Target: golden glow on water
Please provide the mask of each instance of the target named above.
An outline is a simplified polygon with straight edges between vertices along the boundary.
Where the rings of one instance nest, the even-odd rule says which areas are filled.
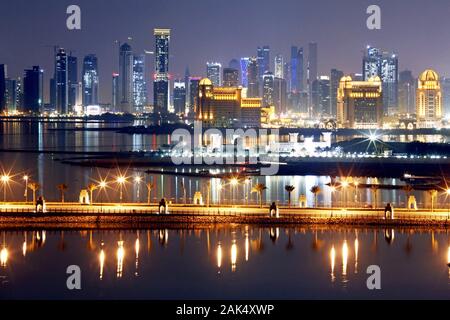
[[[138,274],[139,258],[140,242],[139,238],[137,238],[135,242],[135,254],[136,258],[135,263],[135,276],[136,276],[140,275]]]
[[[347,274],[348,256],[348,245],[346,239],[343,244],[342,251],[342,272],[343,276],[346,276]]]
[[[103,249],[101,249],[99,256],[100,270],[99,275],[99,279],[102,280],[103,278],[104,265],[105,259],[105,254]]]
[[[354,242],[355,258],[355,273],[358,273],[358,257],[359,245],[359,241],[357,237]]]
[[[124,248],[123,246],[124,242],[122,241],[118,241],[117,258],[117,275],[116,273],[117,278],[121,278],[123,274],[123,262],[125,254]]]
[[[336,253],[335,248],[333,245],[330,251],[330,255],[331,269],[331,281],[333,282],[335,281],[335,277],[334,273],[335,265]]]
[[[245,261],[248,261],[249,259],[249,237],[247,232],[245,235]]]
[[[449,265],[450,268],[450,246],[448,247],[447,258],[447,262]]]
[[[28,242],[24,241],[22,247],[22,253],[24,257],[26,256],[27,248],[27,243]]]
[[[222,265],[222,248],[220,242],[217,246],[217,267],[220,269]]]
[[[6,247],[2,247],[4,248],[0,251],[0,266],[2,267],[6,267],[8,260],[8,255],[9,255],[8,251]]]
[[[237,245],[235,241],[233,241],[233,243],[231,247],[231,259],[232,271],[234,272],[236,270],[237,254]]]

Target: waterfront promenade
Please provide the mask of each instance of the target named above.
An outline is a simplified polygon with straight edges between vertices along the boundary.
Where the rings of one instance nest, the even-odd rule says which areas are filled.
[[[252,224],[270,226],[294,224],[360,225],[365,226],[438,226],[445,227],[450,226],[450,211],[445,209],[427,210],[420,210],[394,209],[394,219],[385,218],[384,208],[374,209],[313,208],[283,207],[278,207],[278,217],[269,215],[269,206],[247,206],[202,206],[175,204],[168,204],[168,214],[158,214],[159,208],[157,204],[148,205],[131,203],[115,204],[110,203],[89,205],[81,205],[77,203],[69,203],[51,202],[46,204],[46,213],[34,213],[34,206],[18,203],[11,203],[0,205],[0,228],[28,227],[32,228],[59,227],[89,227],[93,228],[126,226],[135,227],[150,225],[174,226],[179,225],[198,225],[224,223],[243,224]]]

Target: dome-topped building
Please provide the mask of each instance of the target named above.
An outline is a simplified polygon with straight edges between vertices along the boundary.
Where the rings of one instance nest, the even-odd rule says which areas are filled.
[[[438,74],[434,70],[428,69],[423,72],[419,77],[416,95],[416,114],[418,127],[423,128],[435,128],[441,126],[442,116],[442,96],[441,87]]]

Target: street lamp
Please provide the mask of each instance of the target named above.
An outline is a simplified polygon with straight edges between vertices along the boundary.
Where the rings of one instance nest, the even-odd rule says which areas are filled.
[[[140,184],[142,181],[142,180],[141,176],[136,176],[134,179],[134,181],[137,185],[137,195],[138,201],[139,203],[140,195]]]
[[[25,189],[24,194],[26,204],[28,201],[28,186],[29,176],[24,174],[23,179],[25,182]]]
[[[106,189],[107,185],[106,181],[102,180],[102,182],[101,180],[98,186],[100,190],[101,198],[100,200],[103,204],[103,196],[102,191],[104,191]]]
[[[4,197],[3,202],[6,203],[6,186],[10,180],[10,177],[7,175],[2,175],[0,179],[3,184]]]
[[[231,178],[230,183],[230,187],[232,188],[231,192],[232,196],[232,204],[234,204],[234,198],[235,188],[239,183],[238,179],[234,177],[235,178]]]
[[[122,203],[123,195],[123,185],[125,184],[126,180],[127,179],[123,176],[119,176],[117,179],[117,183],[119,184],[120,194],[120,203]]]

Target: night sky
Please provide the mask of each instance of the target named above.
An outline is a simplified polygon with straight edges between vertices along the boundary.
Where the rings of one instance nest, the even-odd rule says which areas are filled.
[[[273,0],[87,0],[1,0],[0,5],[0,37],[1,41],[0,62],[7,64],[10,77],[21,76],[24,68],[38,64],[44,67],[46,91],[48,97],[48,81],[53,73],[52,46],[57,44],[73,52],[79,59],[79,73],[83,56],[90,53],[98,54],[99,63],[101,102],[110,102],[112,72],[118,69],[118,49],[115,40],[126,41],[127,37],[132,37],[131,45],[136,53],[154,49],[153,27],[163,27],[172,28],[170,72],[175,77],[182,75],[188,65],[192,75],[205,75],[205,61],[212,60],[228,65],[229,59],[255,55],[257,46],[270,45],[272,61],[276,53],[282,53],[286,59],[289,55],[291,45],[307,46],[307,42],[314,41],[319,44],[319,73],[328,74],[330,68],[337,67],[346,73],[361,72],[361,58],[364,47],[369,44],[397,52],[399,56],[400,70],[408,68],[416,75],[425,68],[434,68],[442,75],[450,75],[450,0],[444,0]],[[372,32],[366,28],[366,8],[372,4],[379,4],[382,10],[382,30]],[[69,31],[66,27],[66,7],[72,4],[80,5],[82,12],[82,31]],[[152,74],[154,56],[148,56],[148,77]]]

